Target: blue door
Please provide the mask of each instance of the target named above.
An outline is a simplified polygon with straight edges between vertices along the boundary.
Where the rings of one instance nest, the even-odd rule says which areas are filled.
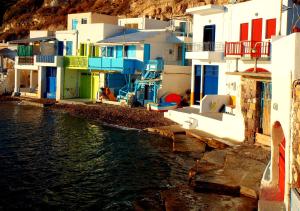
[[[51,99],[55,99],[56,97],[56,68],[52,67],[47,67],[46,70],[46,83],[47,81],[46,88],[46,96],[44,97]]]
[[[58,41],[58,52],[57,52],[59,56],[63,56],[64,45],[63,41]]]
[[[150,52],[151,48],[150,44],[144,44],[144,61],[146,61],[150,60]]]
[[[73,43],[72,41],[66,41],[66,55],[72,55],[72,51]]]
[[[123,58],[123,46],[116,46],[116,57],[119,58]]]
[[[203,92],[203,96],[208,95],[214,95],[218,94],[218,83],[219,71],[219,67],[214,65],[208,65],[204,66],[204,77]]]
[[[199,105],[200,104],[200,100],[201,78],[201,65],[195,65],[195,73],[194,90],[194,103],[195,105]]]

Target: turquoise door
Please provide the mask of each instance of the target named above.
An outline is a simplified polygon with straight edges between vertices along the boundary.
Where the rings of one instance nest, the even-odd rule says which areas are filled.
[[[123,58],[123,46],[116,46],[116,57],[119,58]]]
[[[72,55],[72,50],[73,42],[71,41],[66,41],[66,55]]]
[[[72,30],[77,30],[78,20],[77,19],[73,19],[72,22]]]
[[[218,94],[218,84],[219,70],[218,66],[212,65],[208,65],[204,66],[204,77],[203,92],[203,96],[208,95],[214,95]]]
[[[146,61],[150,60],[150,56],[151,48],[150,44],[144,44],[144,61]]]

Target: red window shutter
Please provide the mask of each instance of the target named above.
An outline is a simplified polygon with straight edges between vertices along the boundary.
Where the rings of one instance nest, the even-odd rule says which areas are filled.
[[[247,41],[248,39],[248,23],[242,23],[240,26],[240,41]]]
[[[266,39],[270,39],[271,37],[272,36],[276,34],[276,19],[270,19],[266,20]]]

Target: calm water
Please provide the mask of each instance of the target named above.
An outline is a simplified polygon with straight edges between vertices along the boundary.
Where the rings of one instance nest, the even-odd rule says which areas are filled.
[[[126,131],[101,125],[55,112],[32,107],[7,104],[0,104],[0,210],[15,209],[15,208],[37,210],[131,210],[136,208],[136,204],[149,208],[158,208],[159,198],[159,191],[186,180],[187,169],[183,168],[181,160],[170,151],[169,143],[164,139],[137,131]]]

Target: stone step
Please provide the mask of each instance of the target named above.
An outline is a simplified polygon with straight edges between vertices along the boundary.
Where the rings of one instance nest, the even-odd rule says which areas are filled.
[[[186,130],[186,134],[189,136],[197,138],[200,141],[205,143],[210,147],[216,149],[223,149],[229,146],[228,144],[224,143],[219,139],[211,135],[201,131],[192,129],[193,130]]]
[[[201,153],[205,152],[206,146],[206,144],[198,141],[194,138],[190,137],[185,136],[187,135],[180,134],[176,134],[174,135],[173,144],[173,151],[176,152],[190,152]]]
[[[212,193],[225,195],[234,196],[239,196],[240,194],[240,186],[234,182],[231,178],[226,175],[223,174],[222,171],[214,171],[204,174],[200,174],[196,175],[194,184],[192,184],[192,186],[194,185],[194,190],[197,192],[208,193]]]

